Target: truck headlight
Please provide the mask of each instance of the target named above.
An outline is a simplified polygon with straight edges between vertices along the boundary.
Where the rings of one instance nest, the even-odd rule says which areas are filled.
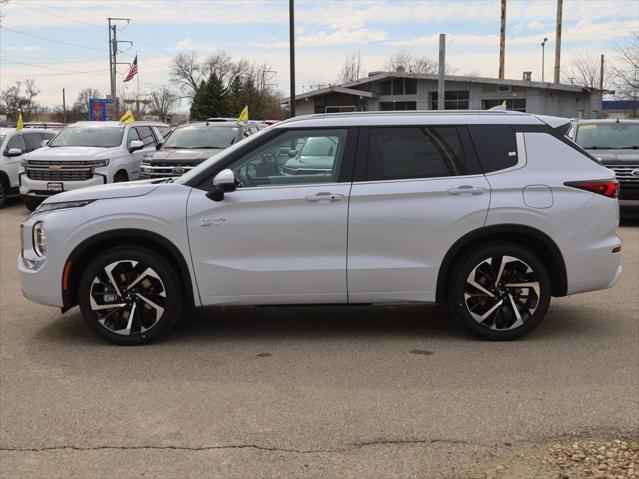
[[[91,162],[91,166],[98,167],[103,167],[108,166],[110,160],[108,159],[99,159],[97,160],[92,160]]]
[[[46,255],[46,245],[47,247],[46,239],[46,235],[44,229],[44,223],[42,221],[36,222],[33,227],[33,249],[37,255],[42,257]]]

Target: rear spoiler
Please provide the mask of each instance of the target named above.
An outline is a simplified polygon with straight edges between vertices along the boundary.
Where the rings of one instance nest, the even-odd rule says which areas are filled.
[[[534,115],[538,118],[552,128],[558,131],[561,135],[566,135],[570,129],[572,120],[567,118],[553,116],[541,115]]]

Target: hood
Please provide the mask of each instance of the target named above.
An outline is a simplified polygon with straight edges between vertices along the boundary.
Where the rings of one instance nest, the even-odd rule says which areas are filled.
[[[33,159],[54,161],[57,160],[71,161],[76,160],[85,160],[88,158],[101,157],[108,158],[112,148],[90,147],[44,147],[33,151],[24,156],[29,160]]]
[[[166,179],[152,179],[150,180],[144,180],[116,183],[87,187],[79,189],[67,191],[51,196],[44,201],[47,203],[55,203],[69,201],[75,201],[95,199],[100,199],[121,198],[143,196],[153,191],[166,182]]]
[[[639,150],[617,149],[587,149],[585,150],[604,164],[612,164],[621,165],[625,164],[632,165],[639,165]]]
[[[181,163],[191,163],[198,164],[223,150],[224,149],[212,148],[208,148],[206,149],[162,149],[153,153],[145,158],[145,161],[163,163],[168,161],[172,162],[177,161]]]

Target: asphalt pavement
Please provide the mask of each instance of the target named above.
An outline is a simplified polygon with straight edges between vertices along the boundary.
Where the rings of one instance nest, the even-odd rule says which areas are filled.
[[[327,477],[472,477],[482,460],[517,445],[569,438],[637,437],[639,429],[639,224],[622,225],[624,274],[614,289],[553,300],[545,321],[530,335],[516,342],[499,343],[476,340],[456,324],[445,307],[428,305],[355,307],[218,308],[188,311],[164,339],[146,347],[116,347],[103,342],[88,329],[76,308],[62,315],[59,310],[31,303],[21,295],[16,264],[19,249],[18,226],[28,212],[17,199],[0,212],[0,478],[123,478],[146,477],[178,478]]]

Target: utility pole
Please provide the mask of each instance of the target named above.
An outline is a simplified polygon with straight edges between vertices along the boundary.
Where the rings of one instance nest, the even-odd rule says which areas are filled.
[[[289,40],[290,44],[289,48],[290,62],[290,96],[289,107],[290,117],[295,117],[295,104],[296,100],[295,95],[295,42],[294,19],[294,0],[289,0]]]
[[[118,51],[117,28],[115,21],[123,21],[130,22],[130,18],[122,18],[108,17],[109,39],[109,47],[110,57],[109,61],[110,65],[110,87],[111,91],[112,119],[115,120],[118,116],[118,109],[116,85],[117,73],[117,57]],[[125,42],[131,44],[133,42]]]
[[[557,0],[556,32],[555,53],[554,80],[556,84],[560,83],[560,61],[561,41],[562,19],[562,10],[563,0]]]
[[[438,103],[437,110],[444,110],[445,104],[445,88],[444,84],[445,78],[445,34],[439,34],[439,59],[438,82]]]
[[[505,44],[506,22],[506,0],[501,0],[501,14],[500,37],[499,64],[499,73],[498,78],[503,80],[505,77],[504,69],[505,59]]]
[[[65,88],[63,88],[62,91],[62,95],[63,113],[63,122],[66,123],[67,123],[66,105]]]
[[[600,78],[599,89],[602,90],[604,89],[604,54],[601,54],[600,61]]]

